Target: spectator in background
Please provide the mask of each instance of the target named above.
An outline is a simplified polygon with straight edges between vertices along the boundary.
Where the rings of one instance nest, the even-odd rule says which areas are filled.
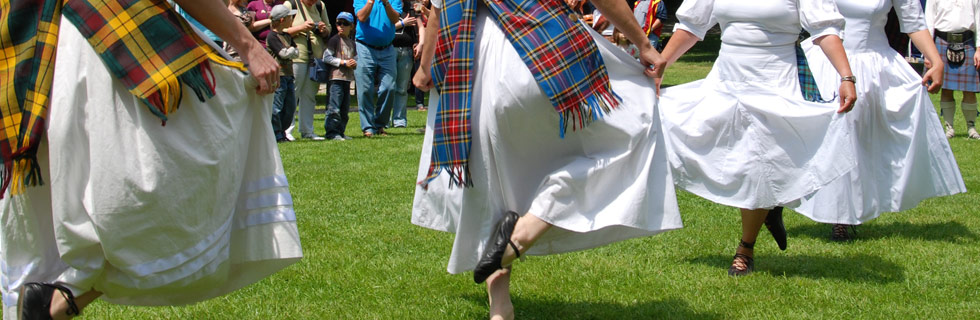
[[[396,52],[391,43],[395,35],[395,23],[399,21],[402,7],[401,0],[354,0],[354,7],[358,21],[355,36],[358,66],[355,70],[356,87],[362,132],[367,138],[376,134],[387,135],[384,129],[388,122],[394,102],[393,92],[396,74]]]
[[[292,36],[298,50],[298,57],[293,60],[293,72],[296,77],[296,96],[298,101],[299,117],[299,131],[302,138],[316,140],[325,140],[320,136],[314,134],[313,123],[313,115],[316,104],[316,95],[321,84],[312,80],[308,76],[308,70],[314,57],[322,57],[325,50],[326,44],[324,39],[328,39],[331,27],[324,5],[318,0],[298,0],[298,4],[292,1],[285,3],[286,7],[291,9],[297,5],[299,14],[294,17],[292,27],[285,29]]]
[[[266,41],[268,49],[276,59],[280,66],[279,77],[279,85],[275,92],[271,119],[273,131],[277,142],[284,142],[291,141],[285,136],[284,129],[289,128],[293,120],[296,104],[294,75],[291,61],[299,55],[294,40],[283,30],[292,25],[293,18],[298,11],[289,9],[283,5],[277,5],[272,8],[270,15],[272,22]]]
[[[350,33],[354,25],[354,19],[352,14],[348,12],[341,12],[336,19],[337,34],[330,38],[327,44],[323,59],[327,63],[334,66],[328,86],[328,93],[329,97],[324,124],[326,139],[342,141],[352,139],[351,137],[345,135],[346,127],[349,120],[350,85],[354,78],[354,69],[357,65],[355,45]]]
[[[635,2],[634,11],[634,16],[643,30],[647,35],[652,46],[659,50],[662,48],[660,38],[662,31],[662,24],[667,18],[667,11],[663,0],[639,0]]]
[[[414,47],[418,40],[417,15],[412,7],[412,3],[404,1],[402,9],[403,15],[394,25],[396,31],[392,44],[395,48],[396,54],[396,72],[393,99],[392,112],[392,126],[396,128],[402,127],[407,127],[406,111],[408,86],[411,79],[412,69],[414,62]]]
[[[247,0],[231,0],[228,5],[228,9],[250,32],[255,17],[255,13],[247,10]],[[236,49],[228,43],[226,42],[222,48],[236,61],[241,61],[240,57]]]
[[[269,19],[270,12],[275,5],[284,3],[280,0],[253,0],[246,5],[246,10],[251,13],[254,17],[252,24],[248,29],[251,31],[253,36],[264,46],[266,46],[265,41],[270,30],[271,23],[271,19]]]
[[[420,1],[416,1],[413,7],[418,17],[417,30],[418,28],[418,42],[414,48],[413,52],[415,61],[413,76],[420,66],[421,50],[423,46],[424,36],[424,30],[427,23],[431,3],[427,0],[422,0]],[[415,87],[415,98],[417,111],[426,111],[427,109],[425,103],[426,92]]]
[[[598,9],[594,9],[592,14],[593,20],[592,28],[601,34],[604,38],[610,42],[615,43],[614,35],[614,31],[615,27],[606,19]]]
[[[927,26],[935,38],[935,43],[940,55],[945,61],[944,79],[940,100],[940,107],[947,138],[952,138],[955,134],[953,126],[956,103],[954,97],[954,91],[962,91],[963,95],[960,106],[967,125],[969,139],[980,139],[980,135],[975,128],[975,121],[978,115],[976,92],[980,91],[980,80],[978,76],[977,68],[980,64],[980,52],[976,52],[977,32],[977,25],[980,20],[980,5],[974,0],[931,0],[926,3],[925,16]]]

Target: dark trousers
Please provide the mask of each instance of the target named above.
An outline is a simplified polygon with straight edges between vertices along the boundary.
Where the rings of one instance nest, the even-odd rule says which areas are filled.
[[[280,76],[279,86],[274,93],[272,116],[271,121],[276,140],[283,140],[286,138],[284,130],[292,124],[296,107],[295,89],[293,76]]]
[[[350,89],[350,81],[342,80],[331,80],[328,86],[329,99],[327,105],[327,110],[324,125],[326,133],[325,138],[330,139],[339,136],[343,137],[349,119]]]

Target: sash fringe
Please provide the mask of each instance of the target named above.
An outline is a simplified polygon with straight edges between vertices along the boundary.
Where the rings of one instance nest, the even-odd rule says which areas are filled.
[[[564,139],[568,126],[571,124],[573,132],[584,128],[593,122],[602,118],[613,109],[617,108],[621,102],[621,98],[613,92],[604,90],[590,95],[579,105],[567,108],[559,113],[559,136]]]
[[[191,69],[177,77],[175,81],[169,81],[161,83],[158,90],[145,99],[140,100],[148,106],[150,111],[162,120],[162,125],[166,126],[167,116],[177,110],[183,95],[183,85],[188,86],[196,95],[199,101],[203,102],[215,95],[215,78],[209,63],[206,61],[195,68]]]

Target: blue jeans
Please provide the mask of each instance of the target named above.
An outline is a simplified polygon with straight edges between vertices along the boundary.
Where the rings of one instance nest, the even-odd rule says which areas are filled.
[[[331,80],[328,86],[328,93],[329,97],[326,114],[324,122],[324,126],[326,133],[324,138],[331,139],[338,136],[343,137],[349,120],[350,88],[350,81],[342,80]]]
[[[394,101],[393,92],[396,73],[396,50],[390,46],[382,50],[371,48],[359,42],[356,42],[357,58],[357,66],[355,70],[356,91],[362,132],[378,133],[386,126],[390,117]]]
[[[412,73],[412,69],[414,62],[413,51],[411,47],[397,47],[397,61],[396,66],[397,66],[394,96],[394,101],[392,113],[392,121],[394,127],[403,127],[407,126],[406,110],[407,100],[407,92]]]
[[[280,76],[279,86],[274,93],[272,115],[271,120],[274,133],[277,140],[285,139],[285,134],[284,130],[289,127],[292,123],[296,106],[294,76]]]
[[[659,51],[662,49],[661,46],[661,41],[660,37],[653,33],[649,34],[649,39],[650,43],[653,47],[655,49]]]

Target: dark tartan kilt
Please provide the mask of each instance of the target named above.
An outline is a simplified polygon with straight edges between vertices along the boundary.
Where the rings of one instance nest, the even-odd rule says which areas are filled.
[[[953,68],[946,60],[946,56],[947,42],[940,38],[936,37],[935,42],[940,55],[946,64],[944,72],[943,89],[961,91],[976,92],[980,91],[980,78],[974,64],[973,59],[975,52],[975,39],[971,39],[965,43],[965,60],[963,64]]]

